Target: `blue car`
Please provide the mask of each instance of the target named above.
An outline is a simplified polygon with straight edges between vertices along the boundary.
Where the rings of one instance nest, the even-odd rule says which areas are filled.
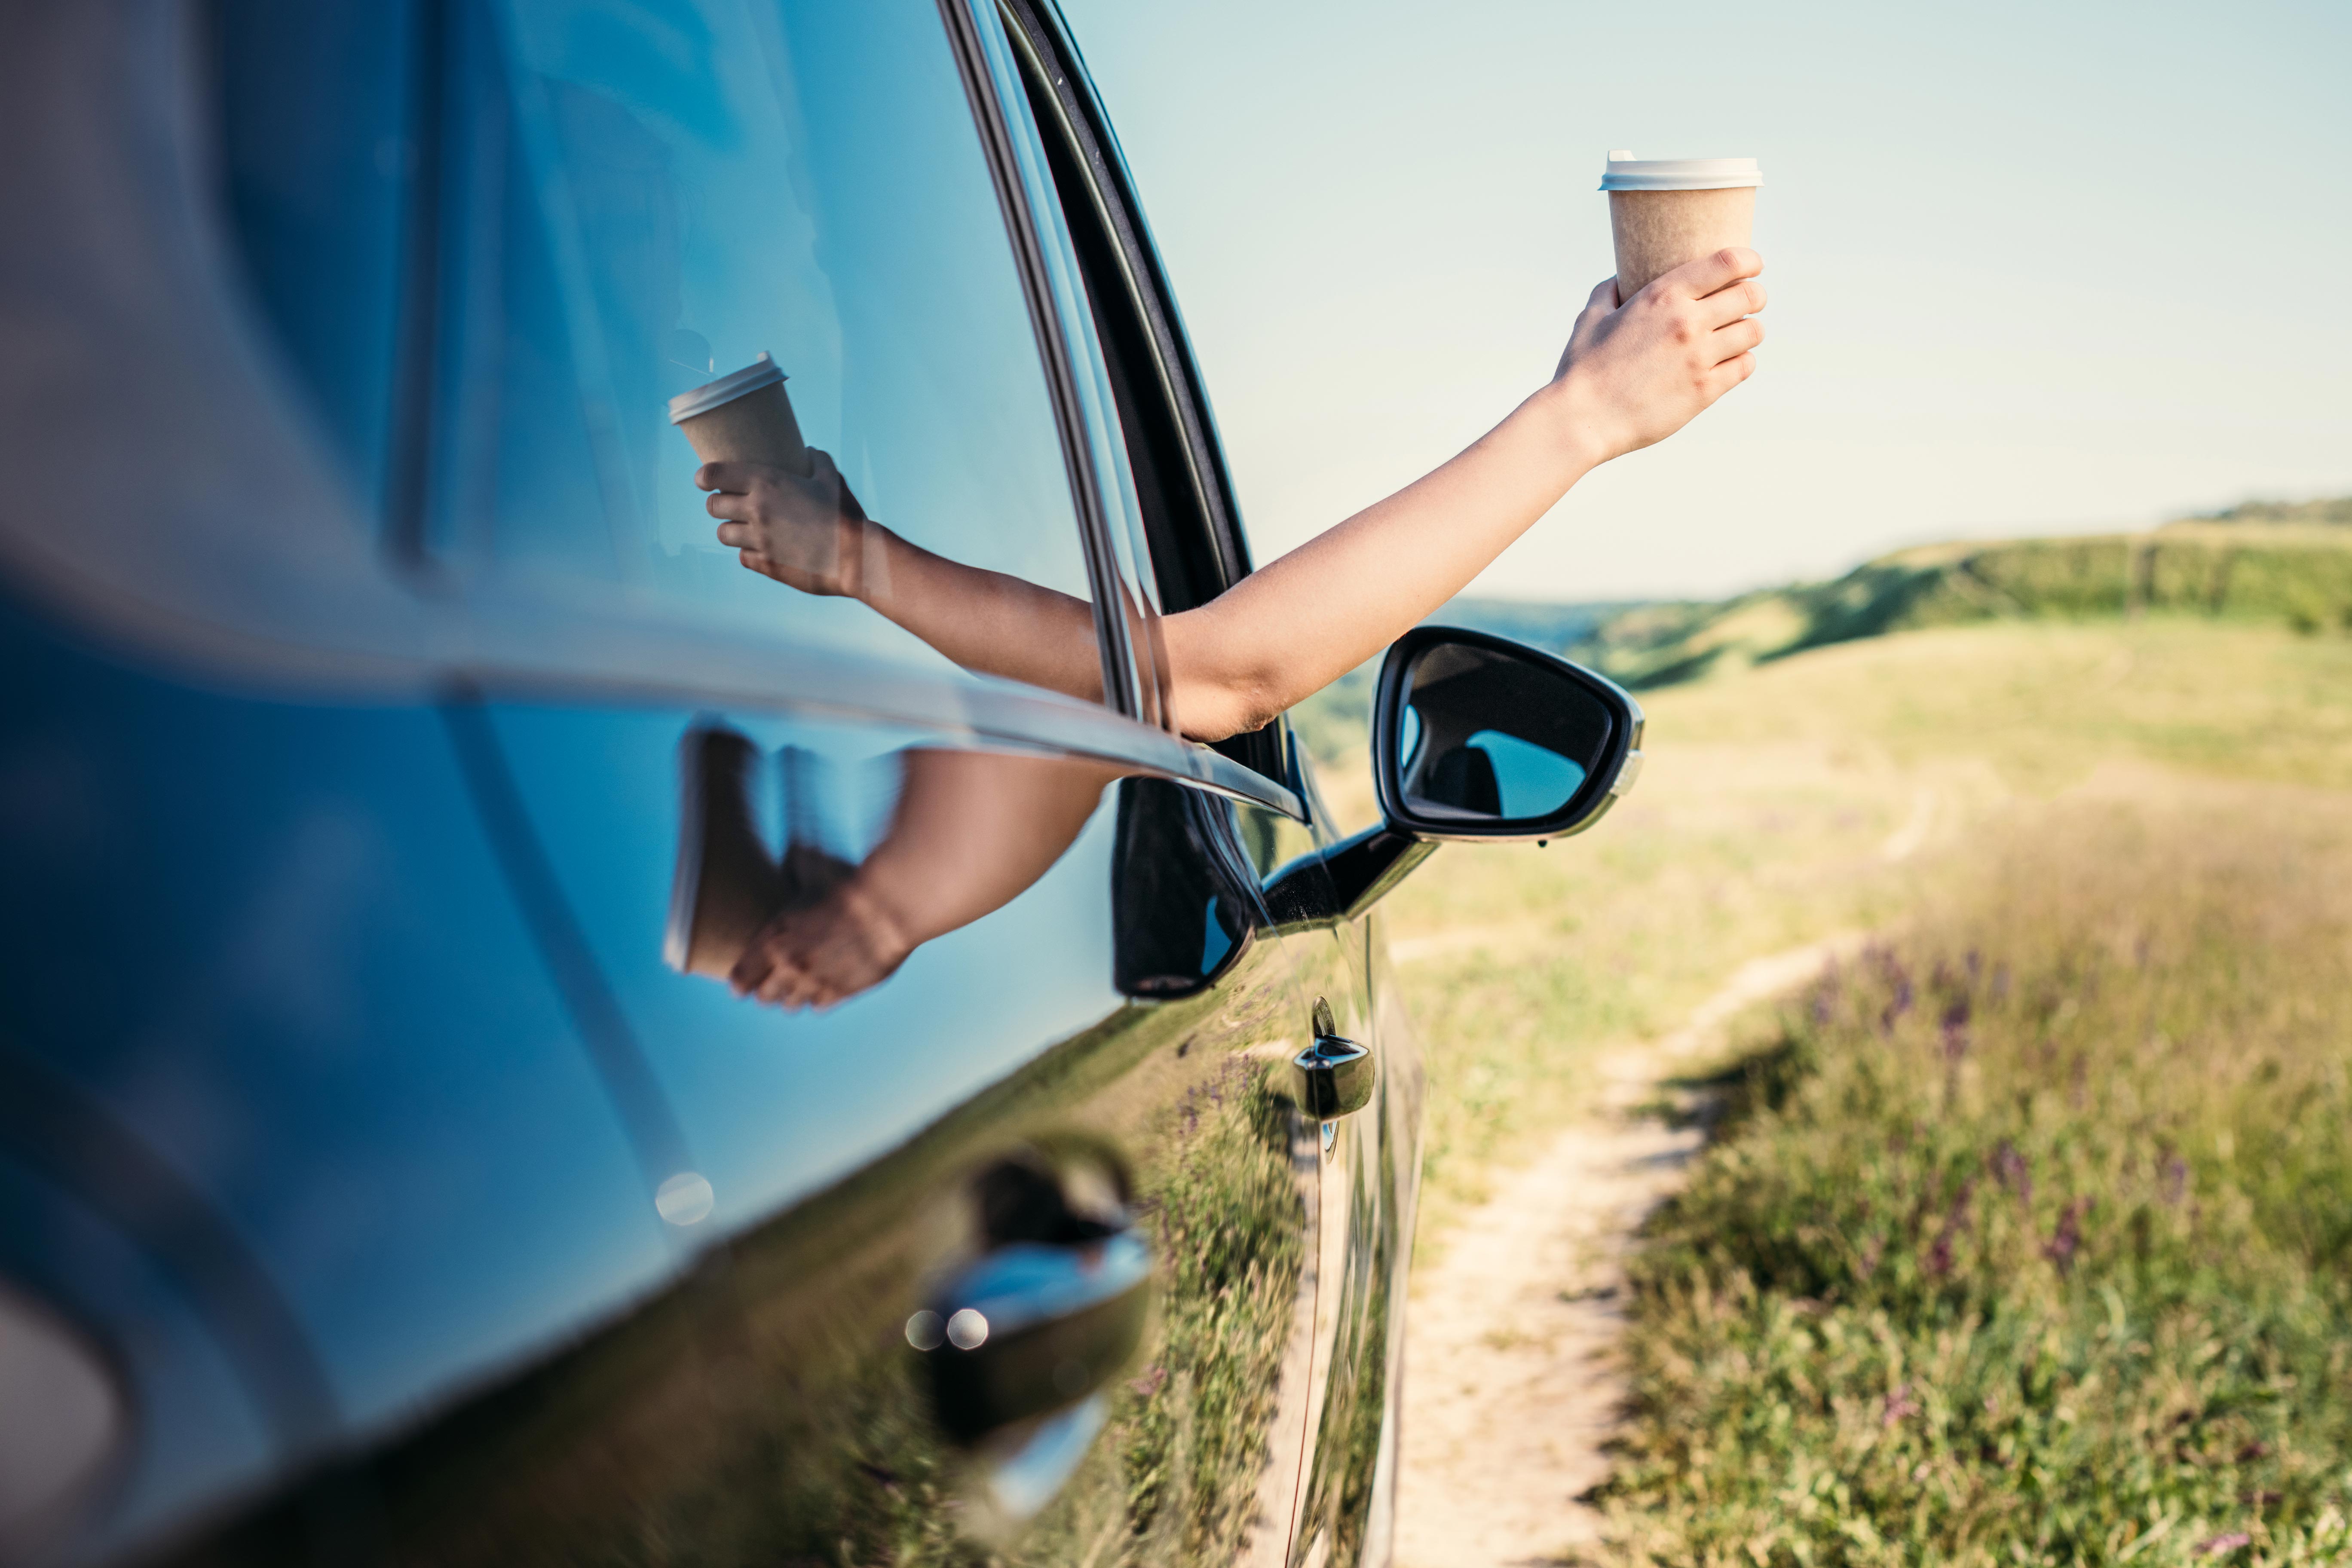
[[[1167,721],[1155,626],[1252,569],[1207,401],[1108,126],[1051,0],[83,0],[0,17],[0,1563],[1383,1564],[1388,1559],[1423,1079],[1373,905],[1443,839],[1549,839],[1596,821],[1638,771],[1640,710],[1598,677],[1477,632],[1421,627],[1389,652],[1370,733],[1381,825],[1341,837],[1285,722],[1204,748]],[[713,452],[774,463],[839,491],[926,556],[1058,608],[974,647],[937,647],[841,584],[847,557],[764,564],[718,544],[696,472]]]

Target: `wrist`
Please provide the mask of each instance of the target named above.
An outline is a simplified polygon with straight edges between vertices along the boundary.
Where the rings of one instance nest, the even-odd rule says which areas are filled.
[[[1606,411],[1583,377],[1572,368],[1540,388],[1524,405],[1535,415],[1547,444],[1564,470],[1565,489],[1620,452],[1608,439]]]
[[[843,579],[846,596],[887,616],[886,604],[889,596],[890,568],[889,556],[897,537],[872,519],[862,518],[845,521],[843,530]]]
[[[867,951],[893,968],[923,942],[937,934],[919,931],[911,912],[919,905],[903,896],[908,889],[896,887],[885,857],[870,857],[846,878],[837,895],[841,908],[858,928]],[[877,866],[877,858],[884,858],[887,864]]]

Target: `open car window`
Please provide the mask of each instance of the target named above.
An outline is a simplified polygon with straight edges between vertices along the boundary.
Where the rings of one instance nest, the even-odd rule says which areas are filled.
[[[1038,127],[1091,312],[1098,372],[1112,394],[1144,548],[1133,572],[1150,612],[1173,613],[1210,601],[1250,570],[1248,552],[1198,374],[1124,164],[1066,34],[1051,9],[1022,0],[1004,0],[1002,13],[1020,61],[1028,109]],[[1287,781],[1288,770],[1278,724],[1218,743],[1217,750],[1270,779]]]

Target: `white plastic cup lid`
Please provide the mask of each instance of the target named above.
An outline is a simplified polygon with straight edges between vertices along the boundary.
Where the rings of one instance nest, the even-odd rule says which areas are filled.
[[[669,399],[668,416],[673,424],[679,424],[750,393],[787,380],[768,352],[764,352],[750,365]]]
[[[1667,159],[1643,160],[1625,151],[1610,152],[1601,191],[1664,191],[1759,187],[1763,182],[1757,160],[1753,158]]]

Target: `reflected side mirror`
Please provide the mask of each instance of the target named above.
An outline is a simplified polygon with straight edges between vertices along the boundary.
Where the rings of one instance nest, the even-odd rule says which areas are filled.
[[[1631,787],[1640,773],[1644,717],[1634,698],[1609,679],[1565,660],[1486,633],[1423,626],[1398,639],[1384,659],[1374,704],[1371,734],[1373,776],[1388,829],[1426,841],[1523,842],[1570,836],[1593,826]]]

